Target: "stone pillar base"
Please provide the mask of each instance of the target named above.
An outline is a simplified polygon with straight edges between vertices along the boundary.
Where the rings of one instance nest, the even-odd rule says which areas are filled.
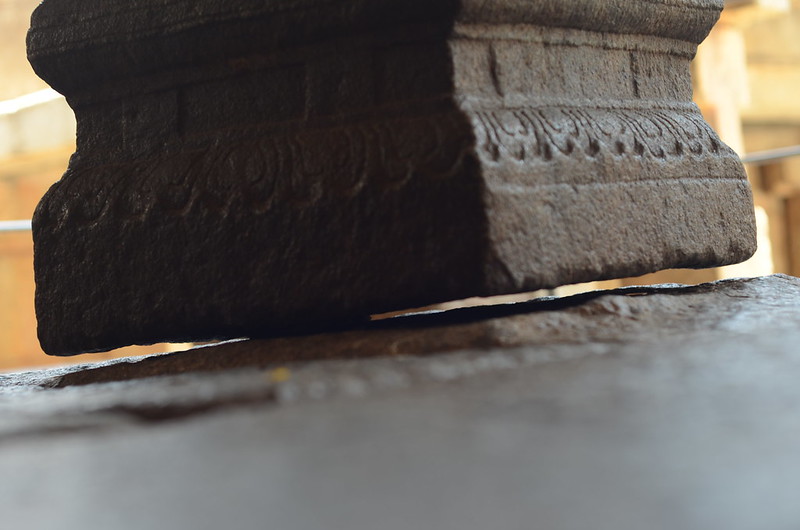
[[[78,120],[78,148],[63,179],[46,194],[35,215],[37,310],[42,347],[51,354],[72,354],[140,343],[268,335],[469,296],[503,294],[585,281],[642,274],[666,268],[718,266],[745,260],[755,249],[751,193],[739,159],[706,124],[691,100],[690,60],[720,12],[719,1],[590,2],[585,0],[525,2],[387,0],[366,3],[221,1],[147,1],[131,6],[48,0],[37,9],[29,37],[29,56],[38,73],[67,96]]]

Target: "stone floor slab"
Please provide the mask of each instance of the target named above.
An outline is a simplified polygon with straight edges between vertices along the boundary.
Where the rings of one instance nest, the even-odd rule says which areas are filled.
[[[621,291],[515,306],[410,317],[339,335],[227,344],[176,355],[4,376],[0,396],[0,495],[4,520],[16,528],[153,528],[408,529],[709,529],[794,529],[800,519],[800,450],[800,325],[800,279],[775,276],[685,288],[665,287]],[[315,343],[343,353],[349,340],[353,352],[328,356],[309,353]],[[306,356],[289,363],[290,343]],[[286,354],[277,361],[270,354],[283,347]],[[352,358],[372,348],[372,358]],[[399,337],[410,338],[392,351]]]

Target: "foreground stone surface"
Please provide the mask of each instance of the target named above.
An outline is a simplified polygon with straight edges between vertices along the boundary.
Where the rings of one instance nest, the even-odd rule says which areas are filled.
[[[44,198],[35,215],[37,306],[41,344],[49,354],[75,354],[137,343],[262,336],[333,320],[359,320],[372,314],[472,296],[510,293],[597,279],[632,276],[671,267],[705,267],[742,261],[755,249],[751,193],[739,160],[706,124],[691,100],[690,60],[720,13],[722,0],[586,1],[385,0],[365,2],[221,0],[147,0],[128,5],[94,0],[47,0],[35,12],[29,37],[29,58],[39,74],[67,97],[79,121],[77,150],[63,179]]]
[[[634,289],[483,311],[477,320],[462,313],[432,315],[341,335],[229,344],[160,357],[3,376],[0,385],[0,501],[4,521],[16,528],[138,528],[433,529],[542,528],[557,530],[793,529],[800,518],[800,453],[796,448],[800,427],[800,279],[778,276],[684,288]],[[289,358],[292,352],[304,361],[270,363],[273,354]]]

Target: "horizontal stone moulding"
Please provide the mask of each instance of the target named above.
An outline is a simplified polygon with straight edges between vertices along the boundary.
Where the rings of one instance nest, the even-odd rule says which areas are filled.
[[[38,73],[67,96],[78,121],[77,149],[63,178],[45,195],[34,217],[36,300],[40,339],[46,352],[59,355],[104,350],[128,344],[274,335],[364,319],[373,314],[477,295],[504,294],[585,281],[635,275],[673,267],[703,267],[735,263],[751,255],[756,245],[751,193],[739,159],[710,128],[691,101],[690,61],[717,17],[722,3],[715,0],[399,1],[144,1],[129,5],[73,0],[46,0],[35,12],[29,38],[29,56]]]
[[[601,33],[654,36],[700,44],[717,19],[724,0],[505,0],[488,2],[483,0],[355,0],[345,3],[335,0],[281,0],[265,2],[250,0],[145,0],[111,5],[103,0],[48,0],[45,6],[35,11],[28,37],[28,51],[32,64],[49,80],[55,88],[115,77],[123,77],[156,71],[163,66],[177,67],[234,55],[240,56],[304,44],[319,38],[341,38],[349,35],[416,24],[432,25],[441,33],[449,33],[454,25],[525,25],[580,29]],[[113,60],[123,49],[126,61]],[[76,76],[74,68],[80,68],[80,76]]]

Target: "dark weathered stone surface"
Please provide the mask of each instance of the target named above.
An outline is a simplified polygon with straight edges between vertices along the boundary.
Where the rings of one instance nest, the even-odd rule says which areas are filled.
[[[63,179],[45,196],[35,216],[37,307],[42,347],[51,354],[69,354],[145,342],[250,336],[475,295],[501,294],[596,279],[634,275],[671,267],[701,267],[738,262],[753,253],[755,236],[750,192],[739,161],[706,124],[691,101],[690,60],[721,9],[721,0],[572,1],[385,0],[368,2],[217,0],[149,0],[130,4],[69,0],[46,0],[33,15],[28,54],[38,73],[67,96],[78,118],[78,148]]]
[[[464,334],[463,349],[448,341],[423,348],[400,344],[395,349],[405,353],[451,352],[423,357],[393,356],[387,330],[340,337],[361,354],[384,347],[385,358],[270,364],[264,360],[283,343],[263,341],[219,346],[257,351],[237,369],[208,373],[192,351],[185,355],[184,374],[157,377],[142,359],[129,364],[128,381],[118,381],[92,366],[4,376],[0,381],[0,500],[4,523],[13,528],[109,529],[172,528],[212,529],[277,528],[285,530],[435,529],[662,530],[790,530],[800,521],[798,437],[800,433],[800,280],[782,276],[688,288],[661,288],[613,293],[561,303],[487,321],[463,322],[463,314],[435,316],[456,327],[441,330],[443,335]],[[309,338],[295,340],[297,353],[314,347]],[[410,328],[402,335],[419,338],[426,331]],[[335,337],[327,337],[334,350],[345,352]],[[58,378],[83,372],[80,381]]]

